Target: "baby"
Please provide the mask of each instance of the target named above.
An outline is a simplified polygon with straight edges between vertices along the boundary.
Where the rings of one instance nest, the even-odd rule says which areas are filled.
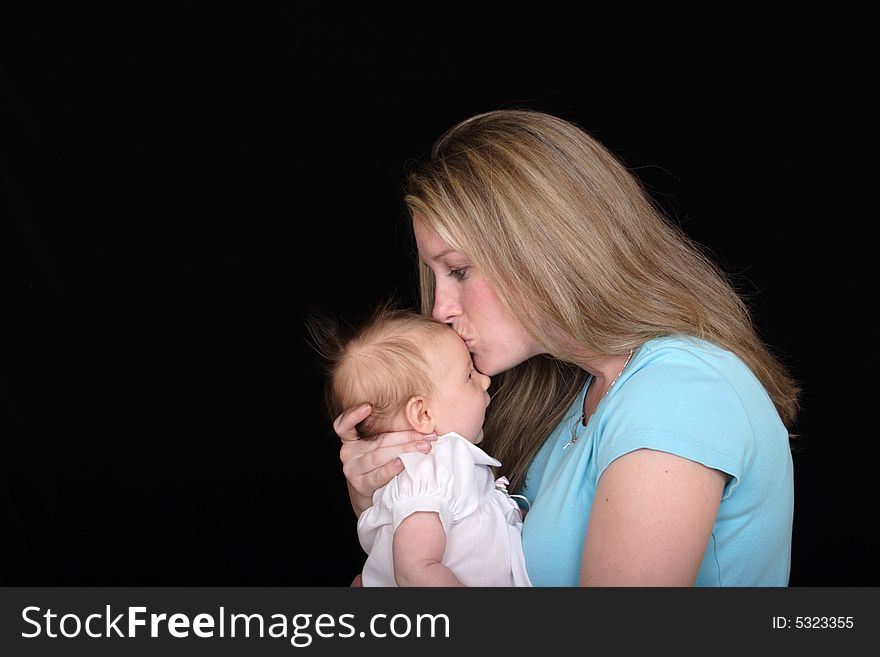
[[[465,343],[447,325],[415,313],[383,308],[364,326],[345,339],[328,339],[334,332],[324,330],[318,346],[329,363],[327,399],[333,418],[345,409],[364,402],[372,404],[372,413],[357,427],[360,438],[368,440],[383,432],[409,430],[439,435],[430,454],[410,453],[400,455],[405,470],[373,495],[372,506],[361,514],[357,526],[360,542],[368,556],[362,575],[363,586],[529,586],[521,544],[522,515],[516,503],[504,491],[497,488],[491,467],[502,465],[476,446],[482,439],[482,425],[488,403],[490,378],[475,370]],[[313,337],[322,333],[312,328]]]

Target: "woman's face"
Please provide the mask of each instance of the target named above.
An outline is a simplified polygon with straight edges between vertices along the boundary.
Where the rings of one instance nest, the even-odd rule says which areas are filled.
[[[540,353],[541,349],[512,314],[508,312],[483,275],[464,253],[451,250],[432,229],[416,218],[413,225],[420,258],[433,272],[435,284],[435,298],[431,316],[450,325],[464,341],[473,358],[476,369],[490,377],[509,369]]]

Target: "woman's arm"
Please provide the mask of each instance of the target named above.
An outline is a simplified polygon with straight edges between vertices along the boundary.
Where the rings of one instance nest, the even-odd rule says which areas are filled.
[[[372,504],[372,496],[375,491],[387,483],[403,470],[403,464],[397,457],[403,453],[415,451],[428,454],[431,450],[430,442],[436,440],[436,435],[426,435],[413,431],[402,431],[385,433],[372,440],[359,440],[355,426],[368,416],[372,409],[368,404],[348,410],[335,419],[333,424],[334,430],[342,441],[340,455],[353,509],[358,516]]]
[[[433,512],[416,512],[408,516],[398,525],[393,538],[393,559],[395,580],[399,586],[446,587],[463,586],[451,571],[441,563],[446,547],[446,535],[438,514]]]
[[[609,465],[598,482],[584,545],[580,582],[582,586],[692,586],[696,579],[718,511],[723,490],[729,475],[675,455],[651,449],[640,449],[621,456]]]

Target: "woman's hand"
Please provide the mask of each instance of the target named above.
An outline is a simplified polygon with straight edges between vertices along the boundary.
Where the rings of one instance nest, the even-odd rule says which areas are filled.
[[[359,440],[355,426],[369,415],[372,409],[370,405],[366,404],[344,412],[333,423],[334,430],[342,442],[340,457],[348,486],[353,509],[358,516],[371,505],[373,493],[402,471],[404,466],[398,455],[414,451],[425,453],[431,452],[431,443],[437,436],[433,434],[425,435],[415,431],[398,431],[385,433],[372,440]]]

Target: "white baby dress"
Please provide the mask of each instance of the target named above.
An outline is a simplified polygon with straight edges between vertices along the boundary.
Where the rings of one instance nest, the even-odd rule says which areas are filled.
[[[490,466],[501,466],[499,462],[456,433],[447,433],[436,440],[430,454],[410,453],[400,455],[406,469],[373,494],[373,505],[360,515],[357,527],[361,545],[368,555],[362,574],[364,586],[395,587],[392,553],[393,530],[410,514],[421,511],[438,513],[447,538],[446,550],[442,562],[464,585],[474,587],[530,586],[521,545],[522,520],[518,505],[506,493],[497,489]]]

